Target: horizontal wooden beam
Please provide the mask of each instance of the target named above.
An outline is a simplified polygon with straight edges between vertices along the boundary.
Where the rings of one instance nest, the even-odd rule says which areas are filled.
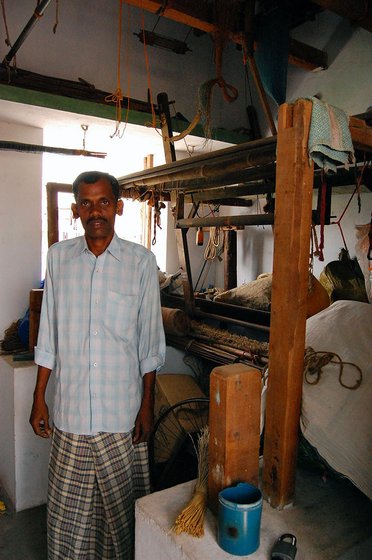
[[[197,0],[173,0],[163,9],[164,4],[163,0],[122,0],[127,4],[143,9],[152,13],[160,13],[167,18],[207,33],[215,33],[218,29],[216,25],[213,21],[213,12],[211,6]],[[288,61],[292,64],[308,70],[313,70],[321,68],[326,68],[326,61],[327,55],[322,51],[296,41],[292,40],[290,44],[290,49]],[[241,44],[242,40],[241,33],[237,33],[231,32],[231,41]]]
[[[364,120],[359,119],[355,117],[349,117],[349,125],[351,136],[353,143],[355,149],[372,153],[372,127],[369,127]]]
[[[125,3],[145,10],[154,13],[161,13],[164,17],[203,31],[210,33],[216,31],[216,27],[213,23],[213,11],[210,6],[198,0],[172,0],[172,2],[163,2],[163,0],[124,0]]]
[[[365,0],[312,0],[317,4],[323,8],[331,11],[359,26],[371,32],[372,32],[372,3]]]

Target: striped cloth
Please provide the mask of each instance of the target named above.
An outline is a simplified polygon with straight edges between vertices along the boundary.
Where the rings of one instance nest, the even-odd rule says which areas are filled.
[[[348,118],[344,111],[321,101],[314,96],[309,99],[313,102],[311,121],[308,143],[308,149],[309,157],[321,168],[326,172],[330,172],[337,173],[337,165],[344,165],[345,167],[354,162],[354,150],[351,137]]]
[[[134,501],[150,492],[147,445],[143,443],[133,446],[132,441],[132,434],[102,433],[92,436],[77,435],[63,432],[55,428],[53,432],[49,471],[49,480],[47,514],[48,536],[48,560],[130,560],[133,554],[134,542]]]

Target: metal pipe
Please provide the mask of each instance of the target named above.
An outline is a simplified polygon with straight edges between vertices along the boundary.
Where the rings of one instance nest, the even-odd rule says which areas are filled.
[[[191,193],[191,197],[193,202],[205,201],[206,199],[211,200],[217,199],[221,200],[232,197],[236,197],[270,193],[271,194],[275,192],[275,185],[271,182],[265,183],[256,181],[256,183],[224,186],[219,188],[207,189],[203,189],[195,193]]]
[[[0,150],[7,151],[13,151],[37,154],[46,153],[50,153],[62,155],[77,156],[85,156],[101,158],[105,158],[108,153],[101,152],[97,152],[89,151],[82,149],[73,149],[65,148],[53,147],[38,145],[23,143],[12,141],[4,141],[0,140]]]
[[[24,28],[13,45],[8,53],[3,60],[3,64],[8,65],[15,55],[38,20],[42,17],[44,12],[52,0],[41,0],[37,7],[35,9],[33,14]]]
[[[276,141],[272,138],[266,139],[254,141],[207,153],[138,172],[119,178],[119,184],[123,189],[132,185],[141,186],[147,186],[174,181],[187,180],[201,178],[206,179],[227,173],[227,166],[230,171],[240,170],[258,165],[265,165],[275,161],[275,153]]]
[[[176,228],[205,227],[217,226],[215,227],[234,226],[259,225],[272,225],[274,222],[274,214],[244,214],[246,215],[230,216],[222,216],[204,217],[189,219],[183,219],[177,220],[175,226]]]
[[[241,326],[246,328],[250,328],[255,330],[270,333],[270,326],[262,325],[229,317],[207,312],[199,311],[201,310],[195,310],[195,317],[203,319],[212,319],[221,322],[225,323],[229,323]]]

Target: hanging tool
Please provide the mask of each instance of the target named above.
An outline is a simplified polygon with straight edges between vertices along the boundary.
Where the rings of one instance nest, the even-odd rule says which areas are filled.
[[[202,227],[198,227],[196,231],[196,245],[198,246],[202,246],[204,242],[204,234],[203,229]]]

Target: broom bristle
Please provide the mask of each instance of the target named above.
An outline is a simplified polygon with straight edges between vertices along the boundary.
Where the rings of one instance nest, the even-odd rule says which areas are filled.
[[[208,463],[208,454],[209,432],[208,425],[202,431],[198,441],[197,457],[198,459],[198,475],[193,495],[190,501],[178,516],[172,529],[177,534],[185,532],[195,537],[200,537],[204,535],[204,521],[207,499]]]

